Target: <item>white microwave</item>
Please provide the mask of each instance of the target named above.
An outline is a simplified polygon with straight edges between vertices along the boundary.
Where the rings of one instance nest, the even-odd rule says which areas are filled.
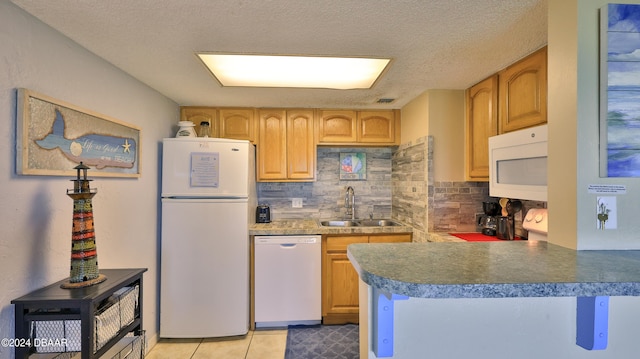
[[[489,194],[493,197],[501,197],[530,200],[547,201],[547,158],[548,151],[547,147],[548,131],[547,125],[534,127],[495,136],[489,138]]]

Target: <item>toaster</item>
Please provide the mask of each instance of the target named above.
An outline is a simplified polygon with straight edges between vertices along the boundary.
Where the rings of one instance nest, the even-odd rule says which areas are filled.
[[[269,223],[271,222],[270,213],[270,209],[269,205],[265,204],[259,204],[256,209],[256,223]]]

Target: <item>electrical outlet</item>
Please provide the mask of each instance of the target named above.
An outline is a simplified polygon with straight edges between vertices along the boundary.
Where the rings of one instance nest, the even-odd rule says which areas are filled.
[[[295,208],[302,208],[303,206],[303,199],[301,198],[292,198],[292,207]]]

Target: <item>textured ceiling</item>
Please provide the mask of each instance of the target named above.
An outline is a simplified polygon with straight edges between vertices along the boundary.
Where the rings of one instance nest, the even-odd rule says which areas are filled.
[[[371,108],[400,108],[427,89],[464,89],[546,44],[547,40],[547,0],[260,0],[82,0],[11,0],[18,6],[99,56],[181,105],[275,107]],[[194,52],[215,52],[389,57],[394,60],[384,75],[370,90],[222,88],[195,56]],[[375,104],[378,98],[395,98],[391,104]]]

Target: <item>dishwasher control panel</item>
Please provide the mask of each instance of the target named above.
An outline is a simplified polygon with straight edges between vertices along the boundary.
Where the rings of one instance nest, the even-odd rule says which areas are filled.
[[[316,235],[302,236],[296,235],[298,236],[255,236],[255,244],[294,244],[298,243],[305,244],[310,244],[319,243],[321,237]]]

